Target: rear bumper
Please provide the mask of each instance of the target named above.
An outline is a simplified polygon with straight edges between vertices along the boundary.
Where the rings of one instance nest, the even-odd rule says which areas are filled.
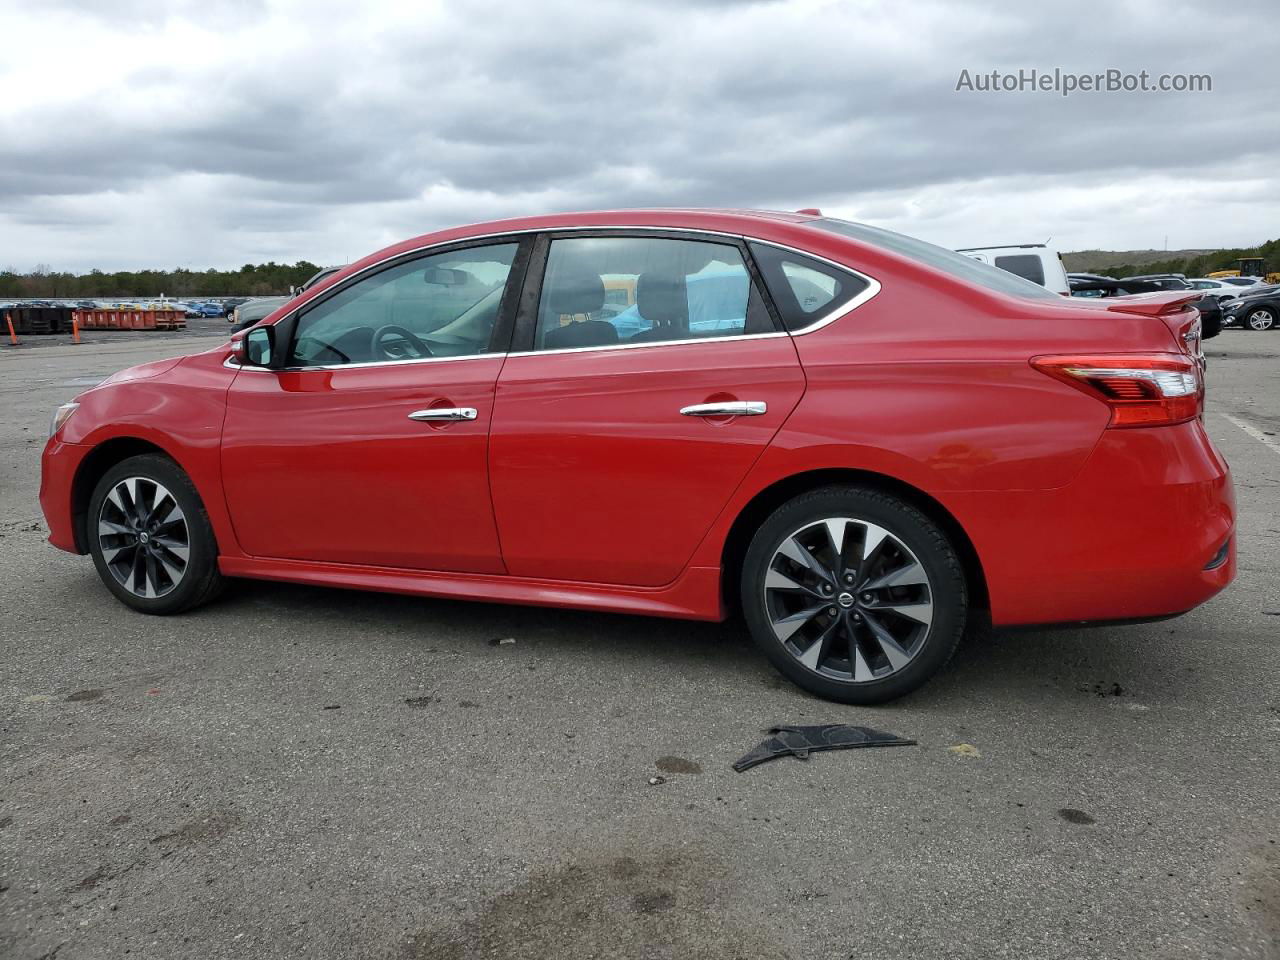
[[[60,549],[77,554],[85,552],[76,544],[75,527],[77,522],[73,510],[73,489],[75,475],[82,461],[92,448],[84,445],[64,443],[54,438],[47,443],[43,453],[39,499],[46,523],[50,532],[48,542]]]
[[[1003,626],[1161,618],[1187,612],[1226,588],[1236,574],[1235,505],[1230,470],[1197,421],[1170,427],[1105,431],[1095,451],[1071,483],[1054,491],[1002,493],[997,515],[973,493],[962,496],[958,516],[972,538],[987,577],[994,624]]]

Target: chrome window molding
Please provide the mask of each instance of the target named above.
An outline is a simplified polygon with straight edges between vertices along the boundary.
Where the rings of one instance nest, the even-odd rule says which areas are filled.
[[[787,337],[788,333],[780,331],[772,331],[767,333],[753,334],[738,334],[716,337],[687,338],[676,340],[645,342],[629,342],[579,347],[510,352],[507,356],[514,357],[542,356],[586,352],[595,352],[664,347],[683,345],[779,338]]]
[[[569,348],[477,354],[457,357],[438,357],[290,367],[274,369],[236,364],[228,356],[223,365],[232,369],[266,373],[330,371],[386,366],[472,360],[502,357],[520,357],[677,346],[692,344],[803,336],[828,326],[878,295],[882,287],[876,278],[841,263],[799,248],[752,236],[703,229],[656,225],[581,225],[573,226],[526,228],[439,241],[400,252],[370,264],[343,280],[339,286],[345,287],[356,282],[366,274],[392,261],[408,258],[434,249],[486,240],[542,233],[548,234],[607,231],[658,231],[694,234],[759,243],[822,262],[865,281],[868,286],[851,300],[799,330],[696,338],[638,343],[623,343]],[[337,288],[332,287],[320,292],[327,293]],[[294,309],[306,307],[309,301]]]
[[[231,357],[225,359],[223,365],[231,369],[274,374],[288,372],[332,371],[387,366],[401,366],[431,363],[469,361],[485,359],[502,359],[509,355],[505,352],[492,352],[450,357],[430,357],[399,360],[371,361],[337,364],[294,366],[278,368],[270,368],[251,365],[241,365],[234,362]]]

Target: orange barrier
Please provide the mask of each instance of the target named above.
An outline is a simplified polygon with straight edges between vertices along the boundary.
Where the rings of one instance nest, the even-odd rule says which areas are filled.
[[[77,309],[72,312],[73,324],[84,330],[178,330],[186,328],[186,319],[183,311],[175,310],[148,310],[105,308]]]
[[[10,344],[15,346],[19,344],[14,328],[11,315],[7,311],[5,315],[8,331]]]

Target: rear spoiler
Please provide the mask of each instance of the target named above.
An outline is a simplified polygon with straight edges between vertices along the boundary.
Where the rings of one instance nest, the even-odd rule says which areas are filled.
[[[1135,314],[1156,317],[1179,312],[1188,303],[1202,299],[1204,295],[1201,291],[1174,291],[1155,293],[1137,294],[1112,298],[1106,298],[1104,302],[1107,309],[1114,312]]]

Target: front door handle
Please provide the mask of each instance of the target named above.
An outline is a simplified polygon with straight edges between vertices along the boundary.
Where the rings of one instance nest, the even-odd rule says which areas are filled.
[[[767,404],[763,401],[733,401],[729,402],[704,403],[687,406],[680,409],[680,413],[685,416],[710,417],[725,416],[758,416],[767,413]]]
[[[477,419],[477,408],[463,407],[456,408],[431,408],[415,411],[407,415],[409,419],[422,422],[441,421],[472,421]]]

